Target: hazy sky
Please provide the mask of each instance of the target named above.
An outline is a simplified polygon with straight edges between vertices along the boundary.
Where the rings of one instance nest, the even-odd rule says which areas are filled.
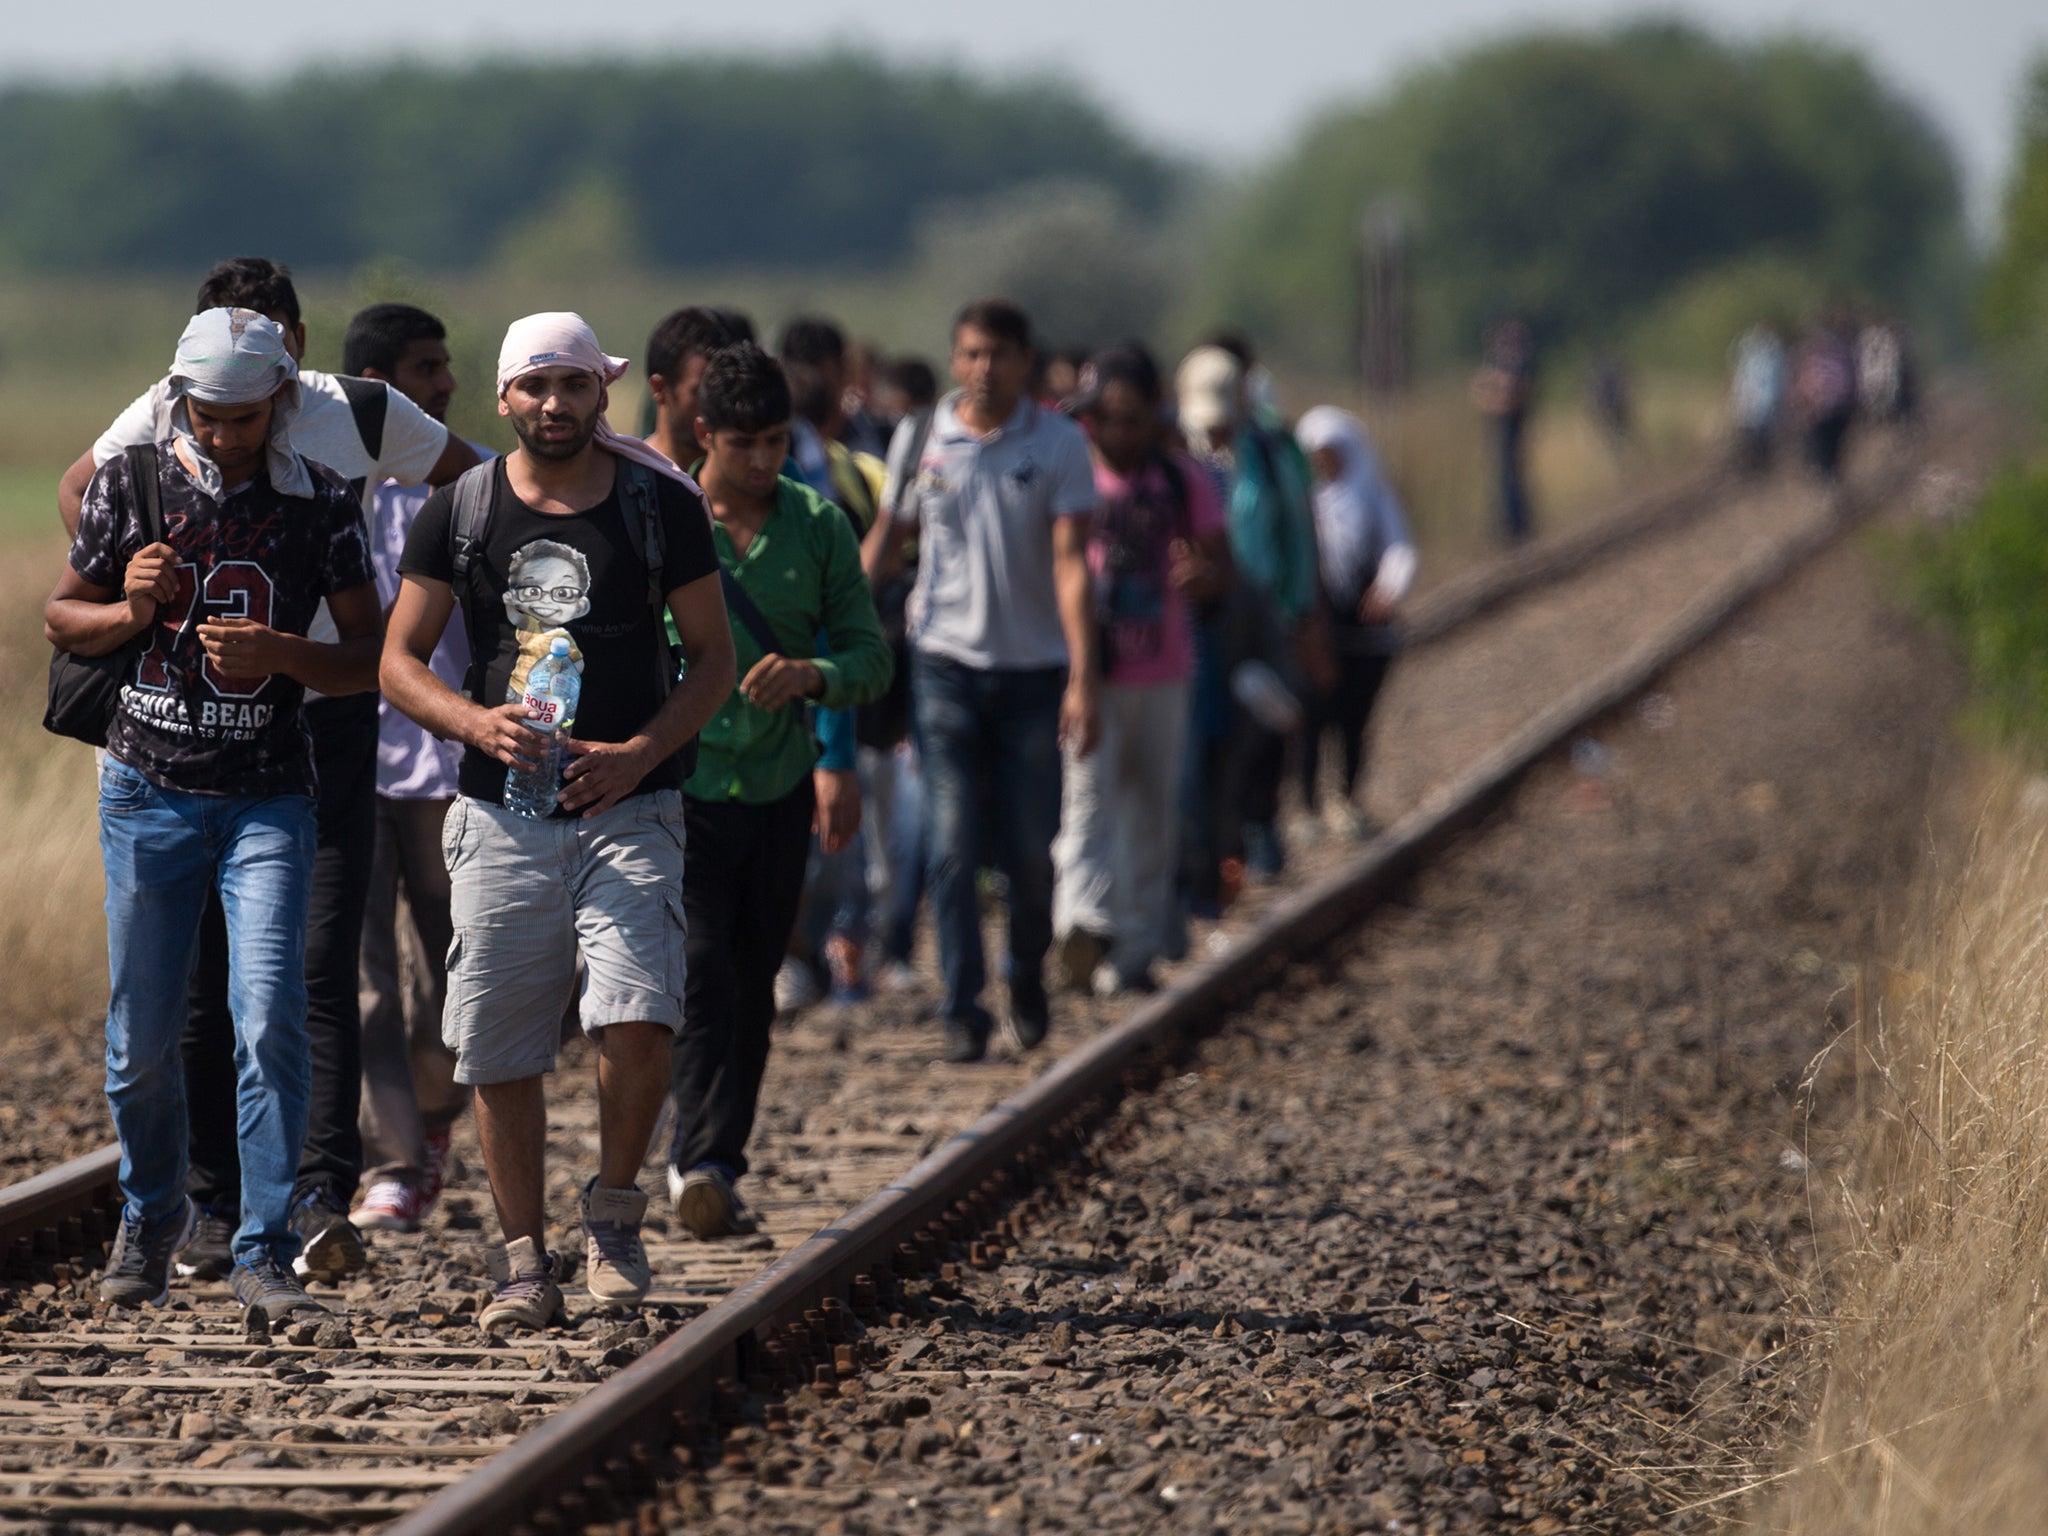
[[[242,74],[317,60],[381,60],[400,53],[452,60],[493,52],[555,53],[695,47],[721,51],[803,49],[833,42],[857,43],[895,57],[954,60],[990,75],[1030,69],[1074,79],[1156,141],[1228,162],[1247,163],[1275,150],[1321,105],[1367,94],[1400,71],[1493,31],[1539,24],[1597,22],[1628,15],[1677,14],[1739,38],[1782,28],[1793,9],[1781,0],[1695,0],[1655,7],[1610,0],[1266,0],[1017,0],[969,5],[939,0],[784,0],[719,7],[640,0],[344,0],[331,6],[292,4],[254,7],[236,40],[212,13],[150,0],[103,0],[73,7],[22,4],[8,23],[0,73],[82,78],[141,74],[177,63]],[[1805,0],[1796,9],[1803,29],[1858,45],[1947,131],[1961,156],[1979,217],[1990,207],[2007,164],[2014,109],[2029,59],[2048,47],[2048,0]]]

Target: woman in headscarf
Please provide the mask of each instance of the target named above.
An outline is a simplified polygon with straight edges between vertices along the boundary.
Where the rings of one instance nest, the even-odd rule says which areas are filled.
[[[1371,711],[1391,660],[1400,648],[1399,611],[1416,572],[1416,553],[1401,505],[1382,474],[1360,422],[1347,412],[1324,405],[1304,414],[1296,434],[1312,465],[1321,595],[1329,620],[1337,674],[1334,689],[1312,699],[1301,759],[1301,787],[1306,810],[1315,815],[1319,801],[1320,743],[1326,731],[1334,726],[1339,736],[1342,798],[1329,805],[1324,820],[1334,834],[1356,839],[1371,828],[1354,795],[1365,760],[1365,738]]]

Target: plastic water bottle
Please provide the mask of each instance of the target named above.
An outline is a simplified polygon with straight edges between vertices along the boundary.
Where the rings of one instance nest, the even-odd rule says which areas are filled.
[[[535,819],[548,817],[556,812],[561,768],[560,732],[573,724],[580,695],[580,677],[571,658],[569,641],[561,636],[553,639],[549,655],[538,659],[530,666],[522,697],[527,713],[527,727],[548,738],[540,764],[532,768],[508,767],[503,802],[507,809]]]

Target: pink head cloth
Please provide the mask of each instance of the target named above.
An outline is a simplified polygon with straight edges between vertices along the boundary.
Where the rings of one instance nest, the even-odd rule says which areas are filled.
[[[605,354],[588,322],[574,312],[541,312],[512,322],[502,343],[497,366],[496,391],[501,400],[512,381],[525,374],[549,367],[571,367],[592,373],[607,385],[625,375],[630,360]],[[703,494],[698,484],[673,461],[645,441],[617,433],[601,414],[594,439],[599,447],[681,482],[702,502]]]

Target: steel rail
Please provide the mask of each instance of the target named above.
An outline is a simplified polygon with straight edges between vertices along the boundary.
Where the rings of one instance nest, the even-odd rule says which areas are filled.
[[[986,1231],[1002,1205],[1060,1153],[1073,1150],[1122,1093],[1154,1076],[1178,1050],[1253,995],[1285,964],[1319,948],[1409,881],[1422,865],[1501,806],[1528,772],[1578,733],[1618,710],[1854,524],[1846,517],[1817,523],[1751,559],[1654,635],[1548,709],[1361,851],[1349,865],[1283,901],[1225,953],[1204,962],[936,1149],[897,1180],[786,1255],[622,1372],[387,1528],[385,1536],[494,1536],[509,1529],[569,1529],[589,1518],[611,1518],[653,1492],[654,1451],[708,1417],[727,1416],[737,1383],[763,1374],[764,1360],[815,1360],[821,1387],[834,1376],[832,1319],[851,1301],[859,1308],[898,1271],[917,1272]]]

